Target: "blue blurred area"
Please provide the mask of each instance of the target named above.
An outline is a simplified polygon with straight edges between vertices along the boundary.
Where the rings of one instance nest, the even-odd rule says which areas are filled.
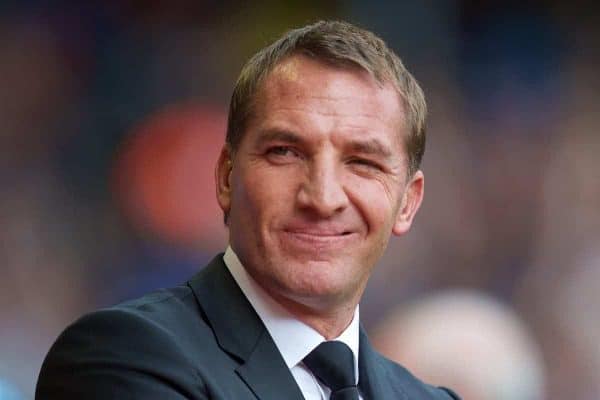
[[[224,230],[204,163],[175,163],[158,146],[183,152],[181,129],[200,132],[199,148],[208,148],[223,140],[221,128],[211,128],[210,115],[226,112],[231,89],[244,60],[284,30],[321,18],[346,19],[379,33],[400,56],[425,89],[430,108],[429,133],[424,168],[427,184],[425,203],[409,236],[392,242],[371,281],[360,310],[365,326],[370,329],[386,317],[382,311],[421,295],[450,287],[467,287],[485,292],[510,305],[529,327],[541,347],[547,366],[546,399],[599,399],[600,327],[598,315],[577,304],[600,304],[599,289],[578,290],[589,270],[598,268],[600,235],[598,161],[600,35],[599,10],[559,1],[510,2],[440,1],[261,2],[250,6],[238,1],[28,1],[5,1],[0,4],[0,222],[0,306],[0,399],[30,398],[44,354],[62,329],[82,313],[185,280],[227,244]],[[199,117],[184,123],[177,112],[158,123],[151,118],[168,108],[193,103]],[[181,183],[151,168],[153,163],[186,172]],[[137,148],[140,124],[158,145]],[[198,161],[215,155],[197,154]]]
[[[3,380],[0,380],[0,398],[4,400],[21,400],[26,398],[11,384]]]

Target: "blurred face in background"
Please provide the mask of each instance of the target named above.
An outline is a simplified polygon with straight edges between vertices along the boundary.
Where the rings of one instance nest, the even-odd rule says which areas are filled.
[[[354,307],[362,294],[372,268],[383,252],[392,233],[400,235],[407,231],[422,199],[423,177],[420,171],[407,179],[407,162],[404,146],[404,113],[399,96],[391,85],[380,86],[367,72],[358,69],[336,68],[302,55],[294,55],[281,62],[267,77],[258,93],[246,132],[234,154],[227,148],[223,150],[217,168],[217,193],[220,206],[228,216],[231,246],[250,275],[274,298],[289,309],[327,310],[346,305]]]

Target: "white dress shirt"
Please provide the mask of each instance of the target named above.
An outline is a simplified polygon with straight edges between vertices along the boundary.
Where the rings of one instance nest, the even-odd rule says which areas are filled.
[[[223,258],[224,262],[238,285],[255,310],[273,339],[285,362],[301,390],[306,400],[328,400],[330,396],[330,389],[317,380],[301,360],[326,339],[312,328],[297,319],[286,310],[261,288],[247,272],[232,249],[228,247]],[[342,341],[351,348],[354,357],[354,365],[356,384],[358,380],[359,317],[359,307],[357,306],[351,323],[336,340]]]

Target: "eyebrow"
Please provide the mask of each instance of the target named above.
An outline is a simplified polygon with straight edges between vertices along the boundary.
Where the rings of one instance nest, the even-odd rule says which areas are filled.
[[[351,141],[348,146],[351,151],[364,154],[377,155],[386,158],[392,158],[392,153],[388,146],[386,146],[379,141],[375,139],[369,139],[365,140],[359,140]]]
[[[353,152],[368,155],[375,155],[386,159],[392,157],[392,153],[389,147],[385,145],[376,139],[368,139],[366,140],[353,140],[346,144],[347,149]],[[260,146],[273,141],[279,141],[294,144],[302,143],[303,139],[294,132],[283,129],[266,129],[262,134],[258,140],[256,145]]]
[[[278,141],[295,144],[302,142],[302,140],[300,136],[290,131],[280,129],[276,129],[270,130],[270,129],[262,132],[257,142],[258,145],[261,146],[266,143],[274,141]]]

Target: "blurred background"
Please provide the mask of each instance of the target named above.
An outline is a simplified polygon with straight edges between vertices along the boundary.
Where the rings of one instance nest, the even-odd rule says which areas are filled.
[[[562,1],[383,0],[267,2],[158,0],[80,1],[3,0],[0,11],[0,400],[30,399],[44,354],[64,327],[85,312],[184,281],[226,245],[226,234],[213,192],[213,166],[224,137],[228,100],[238,72],[247,58],[289,28],[326,18],[345,19],[377,32],[395,49],[425,89],[430,108],[427,151],[425,155],[426,199],[409,235],[392,241],[371,280],[360,309],[363,322],[379,349],[433,383],[452,386],[467,400],[600,399],[600,136],[596,133],[600,122],[600,8],[592,2]]]

